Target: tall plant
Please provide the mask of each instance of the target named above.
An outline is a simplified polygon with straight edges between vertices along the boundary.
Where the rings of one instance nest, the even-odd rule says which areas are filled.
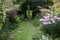
[[[3,24],[3,10],[2,7],[3,9],[3,4],[2,0],[0,0],[0,30]]]

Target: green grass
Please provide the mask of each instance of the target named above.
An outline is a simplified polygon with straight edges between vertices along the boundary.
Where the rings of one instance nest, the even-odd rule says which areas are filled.
[[[13,31],[12,35],[10,36],[14,35],[13,38],[13,40],[32,40],[33,36],[37,34],[39,31],[39,27],[32,24],[34,23],[37,23],[39,21],[37,20],[27,20],[19,23],[19,27],[14,30]]]

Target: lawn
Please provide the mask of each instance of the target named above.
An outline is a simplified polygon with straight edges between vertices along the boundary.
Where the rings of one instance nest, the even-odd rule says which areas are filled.
[[[37,25],[37,26],[35,25],[39,21],[38,19],[37,20],[34,19],[34,20],[26,20],[19,23],[19,27],[12,31],[12,34],[10,34],[10,40],[11,40],[12,37],[13,40],[32,40],[33,38],[36,35],[37,37],[38,33],[39,33],[39,29],[40,29],[39,25]],[[36,23],[35,22],[36,22]],[[35,23],[35,24],[34,24]]]

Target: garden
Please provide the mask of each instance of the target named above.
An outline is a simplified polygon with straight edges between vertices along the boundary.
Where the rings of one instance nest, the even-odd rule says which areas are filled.
[[[0,0],[0,40],[60,40],[60,0]]]

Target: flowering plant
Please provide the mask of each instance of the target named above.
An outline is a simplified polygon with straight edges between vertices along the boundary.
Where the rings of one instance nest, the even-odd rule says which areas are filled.
[[[53,35],[55,37],[59,37],[60,35],[60,17],[57,16],[51,17],[51,14],[47,14],[49,15],[43,17],[43,18],[40,19],[41,24],[42,22],[43,32],[46,34]]]

